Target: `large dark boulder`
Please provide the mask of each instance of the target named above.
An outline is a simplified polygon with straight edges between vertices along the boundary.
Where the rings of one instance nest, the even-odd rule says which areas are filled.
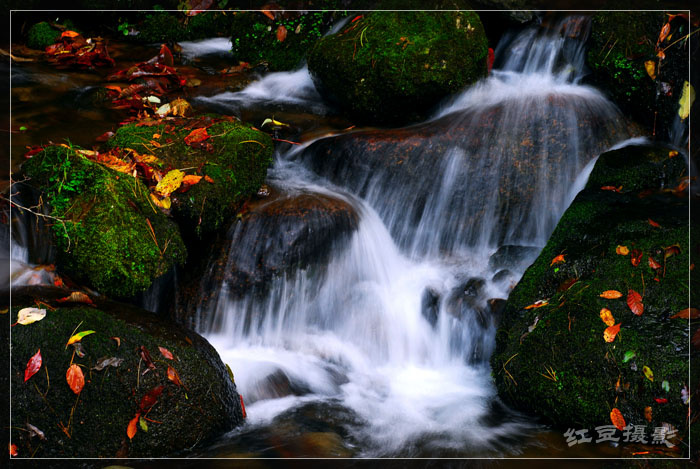
[[[97,306],[56,301],[70,292],[57,289],[15,289],[10,313],[14,319],[21,308],[36,306],[35,301],[43,301],[48,313],[43,320],[27,325],[18,325],[13,328],[11,341],[12,441],[18,448],[19,456],[28,457],[66,458],[157,457],[172,455],[210,440],[242,423],[241,401],[232,378],[213,347],[198,334],[159,319],[147,312],[134,307],[105,300],[93,299]],[[72,364],[78,365],[84,374],[84,386],[77,396],[69,387],[65,374]],[[37,373],[25,381],[25,370],[29,359],[40,350],[42,365]],[[75,332],[95,330],[81,340],[84,356],[80,356],[67,341]],[[148,420],[136,424],[137,433],[130,439],[126,432],[130,422],[139,413]],[[113,357],[123,360],[116,366],[94,369],[101,359]],[[42,431],[45,439],[29,434],[28,423]],[[151,370],[141,352],[144,346],[156,368]],[[181,385],[167,377],[170,366],[178,374]],[[160,346],[172,353],[174,359],[168,359],[159,350]],[[144,401],[149,393],[153,399]]]
[[[440,99],[459,90],[486,75],[487,42],[479,16],[472,11],[411,12],[405,11],[375,11],[356,18],[337,33],[323,37],[311,49],[308,56],[309,70],[319,91],[359,122],[376,123],[393,126],[421,120]]]
[[[543,251],[510,294],[496,338],[496,349],[490,361],[500,397],[516,408],[536,414],[560,428],[590,428],[611,424],[610,412],[613,407],[620,410],[627,424],[645,426],[648,433],[667,423],[676,428],[681,438],[686,430],[687,405],[683,402],[682,391],[688,384],[688,321],[672,317],[688,307],[688,193],[675,189],[686,173],[686,159],[667,148],[644,146],[630,146],[602,154],[593,170],[587,185],[564,214]],[[611,343],[603,339],[607,325],[599,316],[602,308],[609,309],[620,331]],[[634,315],[626,300],[631,289],[641,294],[644,307],[641,315]],[[609,289],[623,293],[620,299],[606,299],[600,295]],[[631,259],[638,251],[643,256],[636,267]],[[653,371],[653,380],[644,376],[644,366]],[[532,307],[539,299],[549,301],[544,306]],[[644,418],[646,407],[652,408],[651,419]],[[630,252],[617,254],[618,246],[625,246]],[[560,255],[564,256],[563,262],[552,262]],[[652,258],[660,268],[653,268]]]

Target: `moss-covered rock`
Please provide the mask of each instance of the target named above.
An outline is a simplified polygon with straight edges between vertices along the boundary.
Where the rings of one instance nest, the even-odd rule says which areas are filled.
[[[327,32],[335,20],[342,17],[342,11],[325,11],[321,9],[333,10],[338,1],[321,1],[317,11],[309,11],[304,13],[292,12],[281,14],[273,20],[259,12],[252,11],[236,13],[233,18],[231,27],[232,43],[232,50],[235,60],[257,64],[263,62],[270,71],[291,70],[297,67],[313,44]],[[278,38],[278,31],[285,36],[281,42]],[[317,8],[311,4],[310,9]]]
[[[52,27],[45,21],[36,24],[31,27],[28,32],[27,45],[34,49],[44,49],[50,45],[54,44],[55,40],[59,38],[61,34],[60,31]]]
[[[138,23],[133,26],[140,33],[128,37],[137,41],[147,43],[176,42],[201,39],[225,35],[229,32],[232,19],[232,13],[212,12],[205,12],[189,17],[181,13],[166,11],[152,11],[142,13],[134,20]]]
[[[441,99],[486,75],[487,42],[481,22],[477,14],[471,11],[416,12],[380,11],[370,13],[350,23],[338,33],[324,37],[317,42],[309,53],[308,62],[310,72],[319,91],[356,119],[366,122],[395,125],[419,120]]]
[[[158,319],[148,312],[117,303],[104,301],[93,307],[82,305],[65,305],[49,311],[44,319],[31,325],[14,327],[11,340],[12,440],[23,457],[158,457],[182,451],[220,435],[242,421],[240,398],[225,366],[214,349],[198,334]],[[32,289],[14,292],[11,313],[14,318],[21,307],[32,306],[38,299],[52,304],[67,292]],[[67,385],[66,372],[71,364],[78,364],[84,376],[84,386],[78,396]],[[25,369],[29,360],[40,349],[43,364],[37,373],[25,382]],[[74,332],[95,330],[81,340],[84,357],[65,344]],[[150,411],[142,410],[144,396],[162,385],[162,389]],[[147,428],[136,424],[137,433],[130,439],[127,435],[127,426],[139,412]],[[117,366],[108,366],[101,370],[94,369],[100,359],[113,357],[123,360]],[[44,432],[45,440],[31,436],[25,430],[28,423]],[[148,351],[156,368],[151,371],[141,354],[142,346]],[[182,386],[167,378],[170,366],[178,374]],[[161,346],[171,352],[175,359],[167,359],[159,350]]]
[[[586,81],[604,90],[620,108],[647,129],[649,133],[659,137],[663,140],[672,140],[681,137],[672,135],[674,122],[678,117],[678,103],[683,90],[683,84],[688,78],[688,50],[683,46],[684,42],[672,43],[688,33],[688,22],[680,17],[672,21],[668,39],[658,45],[658,49],[663,49],[664,59],[657,57],[657,39],[669,17],[662,11],[606,11],[595,14],[592,18],[587,63],[593,73]],[[653,64],[654,79],[647,73],[646,62]]]
[[[648,435],[664,421],[673,424],[681,437],[686,430],[687,406],[682,403],[681,391],[688,382],[688,321],[670,318],[688,306],[688,212],[687,195],[679,197],[670,190],[686,172],[686,160],[664,148],[630,146],[601,155],[586,186],[562,217],[546,247],[509,296],[502,322],[497,332],[496,349],[491,360],[495,381],[502,398],[515,407],[537,414],[560,427],[593,428],[600,425],[610,425],[610,409],[619,408],[628,424],[647,426]],[[603,334],[607,327],[600,317],[601,308],[608,308],[621,329],[612,343],[605,342]],[[644,309],[641,316],[634,315],[625,300],[630,289],[641,293]],[[629,255],[616,254],[618,245],[643,253],[641,264],[634,266]],[[624,295],[619,299],[605,299],[600,296],[605,290],[617,290]],[[665,248],[677,244],[681,253],[665,258]],[[525,309],[539,300],[549,300],[544,307]],[[655,271],[648,263],[651,257],[663,267]],[[621,192],[600,189],[602,185],[622,187]],[[645,365],[653,371],[653,381],[644,376]],[[652,421],[645,420],[646,406],[652,407]],[[564,262],[551,263],[559,255],[564,255]]]
[[[132,124],[121,127],[105,145],[109,148],[129,148],[141,153],[154,154],[160,161],[161,169],[188,168],[188,173],[197,172],[203,176],[208,176],[214,182],[207,182],[203,179],[184,193],[177,192],[171,195],[174,215],[183,229],[183,234],[194,233],[199,236],[214,232],[227,223],[245,198],[255,193],[263,183],[272,160],[273,145],[270,136],[238,121],[207,118],[189,121],[190,127],[160,124],[153,126],[142,126]],[[204,142],[211,147],[195,148],[185,144],[184,139],[193,129],[206,126],[210,138]],[[160,140],[166,143],[157,148],[150,144],[154,134],[161,134]]]
[[[128,298],[148,288],[154,279],[168,271],[176,264],[184,263],[186,251],[177,227],[167,216],[154,208],[148,197],[149,191],[141,181],[125,174],[116,172],[89,160],[67,146],[51,146],[34,156],[22,166],[23,173],[30,178],[30,184],[44,192],[44,201],[50,206],[50,215],[62,221],[54,223],[52,229],[57,248],[58,265],[73,278],[113,297]]]

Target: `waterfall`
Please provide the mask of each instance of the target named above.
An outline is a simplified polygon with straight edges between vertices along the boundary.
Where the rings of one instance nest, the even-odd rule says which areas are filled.
[[[504,39],[496,60],[500,68],[444,105],[425,123],[398,130],[363,131],[322,139],[279,155],[268,182],[283,188],[334,197],[352,206],[360,221],[347,241],[335,246],[329,259],[318,265],[281,272],[263,290],[235,296],[227,279],[221,282],[212,302],[199,306],[199,327],[235,371],[238,388],[248,403],[249,428],[260,428],[307,404],[341,406],[353,415],[345,429],[364,456],[415,455],[425,448],[441,450],[478,449],[479,454],[498,454],[506,441],[533,427],[528,423],[492,409],[497,403],[487,362],[494,340],[498,298],[504,298],[542,246],[592,168],[592,160],[608,147],[631,136],[619,111],[593,88],[577,85],[583,66],[583,48],[575,33],[585,34],[586,24],[579,18],[569,18],[543,32],[534,28]],[[278,92],[276,100],[296,100],[298,85]],[[245,256],[251,246],[231,243],[228,256]],[[252,95],[266,78],[235,98]],[[238,221],[230,227],[229,239],[237,239]],[[510,58],[501,57],[506,48],[516,49]],[[306,70],[288,76],[306,77]],[[271,83],[281,77],[271,74],[267,79]],[[283,393],[278,382],[286,383]]]

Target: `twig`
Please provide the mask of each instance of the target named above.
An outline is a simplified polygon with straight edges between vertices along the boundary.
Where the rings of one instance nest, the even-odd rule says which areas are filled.
[[[0,195],[0,199],[6,201],[15,207],[21,210],[25,210],[38,217],[41,217],[45,219],[49,219],[58,221],[61,225],[68,240],[68,245],[66,250],[69,250],[71,245],[71,241],[66,228],[66,221],[60,218],[53,216],[40,213],[35,211],[30,208],[21,205],[9,199],[2,195]]]

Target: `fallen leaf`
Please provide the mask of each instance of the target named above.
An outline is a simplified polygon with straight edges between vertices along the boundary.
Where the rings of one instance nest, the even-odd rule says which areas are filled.
[[[24,382],[25,382],[38,372],[41,367],[42,363],[42,357],[40,353],[40,349],[39,348],[35,355],[31,357],[27,364],[25,371],[25,375]]]
[[[46,438],[44,432],[39,429],[35,426],[29,423],[26,423],[26,427],[29,432],[30,439],[31,437],[37,436],[42,440],[46,440]]]
[[[664,261],[670,257],[681,253],[680,246],[676,244],[672,245],[664,248]]]
[[[671,319],[675,318],[688,319],[697,319],[700,315],[700,311],[696,308],[687,308],[683,310],[682,310],[678,313],[672,316],[671,315]]]
[[[621,412],[617,408],[613,408],[610,413],[610,417],[611,421],[616,428],[621,431],[625,428],[626,424],[625,420]]]
[[[100,371],[109,366],[115,367],[119,367],[124,360],[125,359],[114,357],[103,357],[98,360],[96,364],[92,369],[93,370]]]
[[[275,17],[273,13],[269,10],[259,10],[262,14],[269,18],[269,19],[274,21]]]
[[[652,421],[652,409],[650,406],[646,406],[644,410],[644,416],[647,421],[650,422]]]
[[[609,326],[613,326],[615,322],[611,312],[610,310],[606,308],[602,308],[600,311],[600,316],[602,320],[605,324]]]
[[[156,404],[158,399],[164,388],[163,384],[152,389],[143,396],[140,402],[139,407],[142,412],[147,412]]]
[[[207,132],[207,128],[200,128],[193,130],[186,136],[184,140],[185,144],[190,145],[190,146],[194,143],[198,143],[202,142],[206,140],[210,137]]]
[[[277,27],[276,33],[276,37],[279,42],[284,42],[287,36],[287,30],[285,26],[281,25]]]
[[[672,158],[678,155],[679,154],[678,151],[674,150],[670,150],[668,154],[669,158]]]
[[[72,303],[80,303],[85,304],[94,305],[93,301],[90,298],[86,293],[77,291],[73,291],[69,296],[55,300],[59,303],[71,302]]]
[[[73,343],[81,341],[85,336],[95,333],[95,331],[91,330],[87,330],[89,331],[83,331],[78,333],[71,336],[66,344],[66,348],[69,345],[73,344]]]
[[[172,367],[168,366],[167,372],[167,376],[170,381],[179,386],[183,385],[182,384],[179,375],[176,370]]]
[[[75,353],[81,358],[85,357],[86,354],[81,342],[77,342],[70,345],[74,348]]]
[[[658,56],[661,60],[665,59],[665,52],[663,50],[659,50],[657,54],[657,58]]]
[[[681,120],[685,120],[689,115],[691,107],[695,99],[695,92],[693,87],[688,81],[684,81],[683,90],[682,95],[679,101],[679,108],[678,113],[681,119]]]
[[[648,258],[648,264],[651,269],[654,270],[660,269],[662,266],[657,262],[650,256]]]
[[[607,290],[600,294],[600,297],[608,299],[615,299],[620,298],[623,296],[621,292],[614,290]]]
[[[627,255],[629,254],[629,250],[626,246],[622,246],[618,245],[616,249],[616,253],[619,255]]]
[[[215,182],[210,176],[206,175],[204,177],[205,181],[207,181],[209,183],[214,184]]]
[[[26,325],[42,320],[46,315],[46,309],[30,308],[24,308],[19,311],[16,323],[22,325]]]
[[[155,192],[162,197],[167,197],[173,192],[179,188],[182,183],[185,173],[179,170],[175,169],[168,172],[155,187]]]
[[[661,385],[662,389],[667,392],[671,391],[670,390],[670,385],[668,381],[667,380],[663,380]]]
[[[620,330],[621,324],[616,324],[618,325],[611,326],[605,329],[604,334],[604,338],[605,342],[609,342],[607,343],[613,342],[616,336]]]
[[[635,249],[633,249],[630,253],[631,257],[631,261],[632,265],[636,267],[637,266],[639,265],[643,256],[643,252],[639,250]]]
[[[11,443],[9,443],[9,454],[11,457],[15,457],[18,456],[18,449],[16,445]]]
[[[142,417],[140,417],[139,420],[139,425],[142,431],[143,430],[144,432],[148,432],[148,428],[147,421]]]
[[[145,346],[140,346],[139,351],[140,355],[142,359],[145,363],[147,367],[147,369],[142,373],[144,374],[150,370],[155,370],[156,368],[155,364],[153,363],[152,359],[148,350]]]
[[[627,304],[630,309],[635,315],[640,316],[642,315],[644,308],[642,301],[641,295],[634,290],[630,289],[628,292],[627,300]]]
[[[626,351],[623,358],[623,363],[627,363],[630,360],[636,357],[636,352],[634,351]]]
[[[649,218],[648,221],[649,224],[653,227],[659,228],[661,226],[658,223],[653,220]]]
[[[670,21],[666,23],[665,23],[662,28],[659,35],[657,43],[658,44],[662,43],[666,38],[668,35],[670,31]]]
[[[129,423],[127,429],[127,435],[131,441],[137,432],[137,422],[139,421],[140,415],[141,414],[137,414]]]
[[[171,111],[170,111],[173,116],[177,116],[184,117],[191,112],[191,105],[185,100],[181,98],[178,98],[170,102],[170,107]]]
[[[544,306],[548,305],[548,300],[539,300],[535,302],[535,303],[525,307],[526,310],[539,308]]]
[[[187,175],[183,178],[182,183],[188,185],[194,185],[198,183],[199,183],[202,178],[202,176],[194,175]]]
[[[72,364],[68,369],[66,373],[66,380],[70,388],[75,394],[79,394],[83,388],[85,383],[83,373],[80,367],[76,364]]]
[[[668,400],[665,398],[654,398],[655,402],[657,402],[659,404],[664,404],[668,403]]]
[[[652,371],[648,366],[644,366],[643,369],[643,373],[647,379],[651,380],[649,381],[654,381],[654,376]]]
[[[565,258],[565,255],[561,254],[552,259],[550,266],[559,263],[564,263],[565,261],[564,256]]]
[[[157,206],[166,210],[169,210],[171,206],[171,199],[168,197],[161,199],[156,195],[153,193],[151,193],[150,196],[152,202]]]
[[[161,355],[167,359],[174,360],[174,356],[173,355],[169,350],[163,347],[160,346],[158,347],[161,354]]]
[[[610,191],[620,193],[622,188],[622,186],[617,187],[613,186],[602,186],[601,189],[602,190]]]
[[[276,126],[280,126],[282,127],[289,126],[289,124],[284,123],[280,121],[275,120],[274,118],[266,118],[263,122],[261,126],[261,128],[268,124],[272,124]]]
[[[645,68],[647,72],[647,73],[652,80],[656,80],[656,65],[655,61],[651,60],[647,60],[644,64],[645,64]]]
[[[60,37],[61,38],[67,37],[68,38],[73,38],[79,36],[80,34],[74,31],[68,30],[62,33]]]
[[[239,394],[240,401],[242,412],[242,416],[244,419],[247,418],[244,401],[242,395]]]
[[[111,339],[115,340],[115,341],[117,344],[118,349],[120,347],[120,343],[121,341],[119,337],[111,337]]]

